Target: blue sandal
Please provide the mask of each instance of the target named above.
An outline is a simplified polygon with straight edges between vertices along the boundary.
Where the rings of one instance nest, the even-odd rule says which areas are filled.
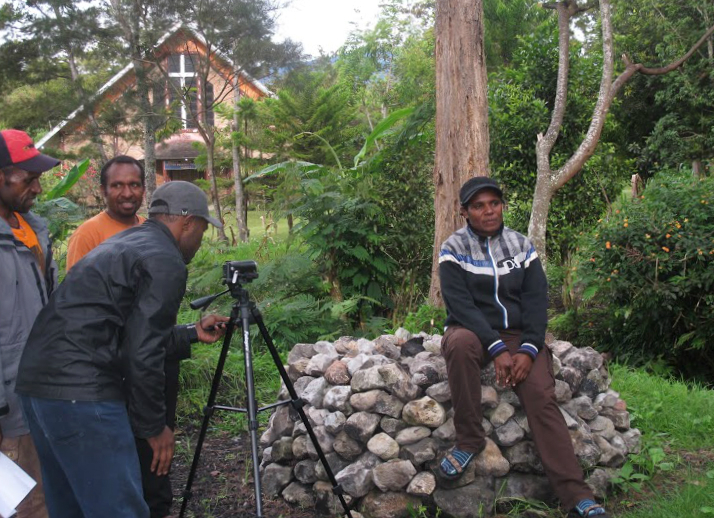
[[[574,509],[578,516],[585,518],[609,518],[609,516],[605,509],[594,501],[589,499],[584,499],[579,502]]]
[[[444,478],[452,480],[459,478],[470,462],[476,457],[476,453],[471,453],[460,450],[454,447],[452,450],[445,455],[440,464],[440,473]]]

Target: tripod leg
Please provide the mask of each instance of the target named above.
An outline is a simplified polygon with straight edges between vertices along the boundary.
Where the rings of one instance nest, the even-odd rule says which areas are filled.
[[[196,473],[201,451],[208,427],[210,419],[213,413],[217,392],[219,387],[226,358],[230,347],[230,343],[235,325],[235,321],[238,315],[238,307],[234,305],[226,331],[221,352],[212,383],[211,389],[207,403],[204,409],[204,416],[191,466],[187,480],[186,487],[183,493],[183,498],[181,507],[179,517],[183,518],[188,502],[191,497],[191,488]]]
[[[276,366],[293,402],[293,407],[298,413],[307,430],[309,436],[324,467],[329,479],[333,486],[333,493],[337,495],[348,517],[353,518],[344,498],[344,493],[340,484],[338,484],[334,475],[302,406],[302,401],[298,396],[293,384],[288,375],[282,363],[282,361],[276,348],[263,321],[262,316],[256,308],[252,307],[252,314],[255,321],[258,326],[262,336],[266,343]]]
[[[245,371],[247,390],[247,400],[248,420],[251,443],[251,454],[253,465],[254,488],[256,503],[256,514],[257,518],[263,518],[262,507],[260,470],[260,460],[258,452],[258,441],[257,432],[258,428],[257,407],[255,393],[250,336],[250,303],[246,291],[245,299],[241,298],[241,315],[243,334],[243,340]]]

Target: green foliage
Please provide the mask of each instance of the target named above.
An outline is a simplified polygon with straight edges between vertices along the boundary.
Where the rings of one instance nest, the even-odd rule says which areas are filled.
[[[418,333],[423,331],[429,334],[439,334],[443,333],[444,324],[446,317],[446,313],[445,308],[439,308],[425,304],[418,307],[417,312],[412,312],[408,313],[402,326],[403,327],[413,333]]]
[[[594,311],[584,308],[582,318],[593,331],[590,335],[595,345],[613,351],[619,359],[639,364],[659,358],[685,375],[710,380],[714,369],[713,351],[710,338],[714,335],[714,273],[714,215],[710,206],[714,196],[714,178],[696,180],[687,175],[663,172],[649,182],[641,198],[633,200],[625,196],[614,213],[600,223],[588,237],[580,253],[579,277],[587,287],[584,293]]]

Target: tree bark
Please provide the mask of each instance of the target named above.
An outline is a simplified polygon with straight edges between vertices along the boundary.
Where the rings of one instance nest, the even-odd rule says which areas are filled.
[[[239,146],[236,138],[231,138],[234,184],[236,197],[235,204],[236,219],[239,239],[242,243],[248,241],[247,221],[244,215],[243,206],[244,191],[243,187],[241,171],[240,152]],[[234,69],[233,85],[234,105],[232,125],[232,130],[235,136],[239,130],[239,119],[238,115],[240,95],[239,84],[239,69]]]
[[[561,187],[582,170],[585,163],[594,153],[598,142],[610,107],[618,91],[636,72],[646,75],[659,75],[667,73],[681,66],[714,32],[714,26],[710,27],[707,31],[687,53],[677,60],[663,67],[657,68],[648,68],[641,64],[630,63],[627,56],[623,56],[626,69],[613,81],[614,60],[613,55],[613,40],[610,10],[610,0],[599,0],[602,33],[603,63],[601,80],[598,97],[589,128],[581,144],[565,164],[555,171],[551,168],[550,155],[558,136],[566,109],[569,49],[569,22],[572,17],[590,8],[594,4],[578,7],[576,0],[566,0],[543,5],[544,7],[557,10],[559,23],[559,64],[555,103],[549,127],[545,135],[539,134],[536,146],[537,168],[537,179],[528,234],[545,265],[547,220],[552,198]]]
[[[433,176],[435,189],[435,232],[431,282],[429,300],[432,305],[443,305],[438,274],[438,261],[441,244],[456,230],[464,224],[459,214],[460,205],[458,195],[460,187],[467,179],[476,176],[488,176],[489,135],[488,131],[487,82],[484,37],[483,0],[437,0],[436,23],[436,152]]]
[[[206,171],[210,177],[212,199],[217,217],[223,223],[222,213],[220,203],[214,164],[215,139],[204,139],[207,147],[207,160]],[[227,237],[225,233],[225,227],[217,229],[219,237],[222,241],[228,241]]]

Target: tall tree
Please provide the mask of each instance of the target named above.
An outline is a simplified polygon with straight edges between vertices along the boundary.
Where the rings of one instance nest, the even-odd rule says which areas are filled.
[[[624,69],[615,79],[614,74],[614,55],[610,0],[599,0],[603,63],[599,93],[588,130],[578,148],[566,162],[556,169],[552,168],[550,155],[557,140],[563,123],[566,108],[570,51],[570,19],[593,8],[596,4],[590,3],[580,6],[576,0],[565,0],[543,4],[545,8],[556,10],[558,15],[559,37],[559,61],[556,94],[550,124],[545,134],[539,134],[536,149],[538,172],[528,233],[539,253],[545,258],[545,245],[547,221],[551,200],[555,193],[581,170],[585,162],[593,155],[598,142],[609,110],[615,97],[624,84],[636,74],[655,75],[665,74],[681,66],[714,32],[713,25],[688,52],[678,59],[661,68],[650,68],[638,63],[633,63],[624,55]]]
[[[434,186],[435,230],[431,285],[429,299],[433,305],[442,305],[441,293],[438,275],[439,250],[443,241],[464,223],[460,217],[458,191],[463,182],[472,176],[488,176],[489,141],[488,122],[486,61],[484,47],[483,0],[436,0],[436,150],[434,170]]]

